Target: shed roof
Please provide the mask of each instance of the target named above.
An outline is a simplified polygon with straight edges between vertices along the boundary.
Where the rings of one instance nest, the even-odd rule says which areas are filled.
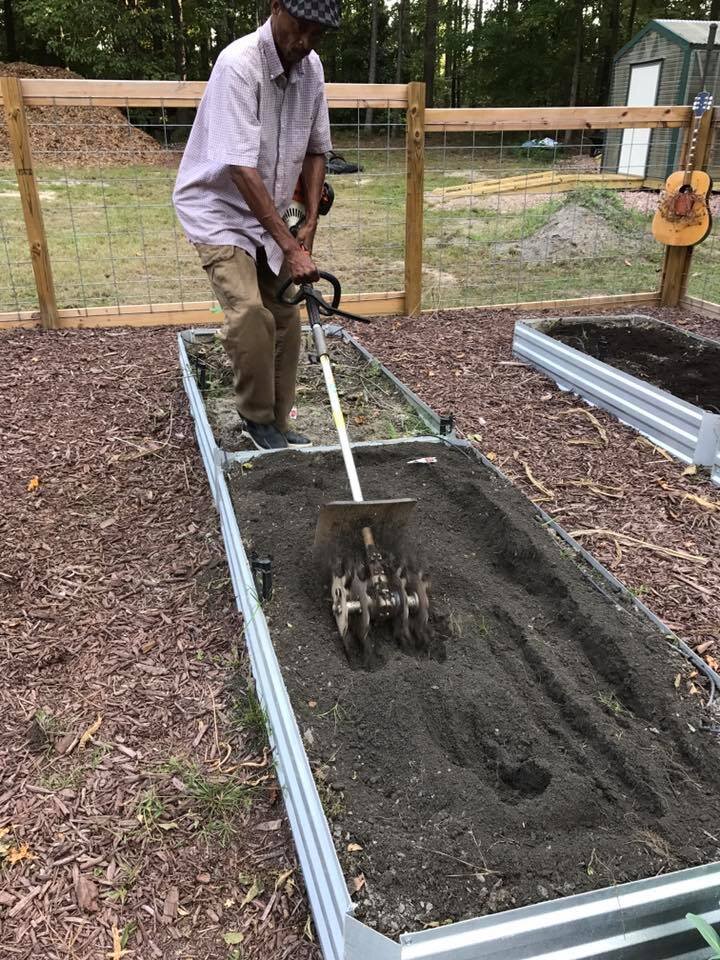
[[[709,37],[709,29],[713,21],[697,20],[665,19],[657,19],[650,23],[655,23],[674,34],[683,41],[692,45],[706,45]],[[720,46],[720,29],[715,41],[715,46]]]

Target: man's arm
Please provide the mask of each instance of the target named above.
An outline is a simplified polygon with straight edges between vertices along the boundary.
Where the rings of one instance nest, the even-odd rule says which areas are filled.
[[[302,173],[305,195],[306,218],[297,234],[297,239],[305,248],[308,252],[312,253],[315,235],[318,223],[318,211],[325,177],[326,167],[324,154],[307,153],[303,163]]]
[[[257,169],[243,166],[230,166],[231,177],[254,216],[275,241],[283,252],[290,273],[295,283],[312,283],[318,279],[317,269],[311,258],[310,254],[290,232],[277,211]],[[315,222],[317,222],[317,213],[322,185],[321,181],[314,207],[315,213]]]

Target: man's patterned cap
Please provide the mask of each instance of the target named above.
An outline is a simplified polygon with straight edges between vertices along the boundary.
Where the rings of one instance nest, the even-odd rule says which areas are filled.
[[[339,28],[341,16],[340,0],[283,0],[284,8],[294,17],[321,24],[328,27]]]

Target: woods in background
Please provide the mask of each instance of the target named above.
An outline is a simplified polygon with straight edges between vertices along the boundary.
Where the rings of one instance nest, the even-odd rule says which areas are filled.
[[[587,3],[579,0],[343,0],[343,29],[324,40],[322,53],[329,82],[401,82],[425,80],[429,105],[442,106],[603,104],[606,100],[614,55],[635,32],[652,18],[708,19],[720,17],[720,0],[609,0]],[[267,16],[268,0],[44,0],[0,0],[0,59],[65,66],[87,77],[143,79],[207,79],[217,55],[230,41],[254,29]]]

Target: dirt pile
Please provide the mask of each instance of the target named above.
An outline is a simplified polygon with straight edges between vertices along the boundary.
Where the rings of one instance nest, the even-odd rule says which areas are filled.
[[[494,254],[501,257],[516,257],[524,262],[563,260],[596,256],[612,252],[629,254],[636,252],[643,242],[642,236],[621,233],[604,217],[578,204],[568,203],[549,218],[547,222],[534,233],[518,241],[494,244],[493,249]]]
[[[37,165],[118,166],[141,164],[164,165],[168,156],[159,143],[143,131],[131,126],[121,110],[107,107],[62,106],[27,107],[33,157]],[[78,75],[66,69],[55,67],[43,67],[25,63],[0,63],[0,75],[21,78],[84,79]],[[11,163],[7,129],[4,121],[0,126],[0,164]]]

